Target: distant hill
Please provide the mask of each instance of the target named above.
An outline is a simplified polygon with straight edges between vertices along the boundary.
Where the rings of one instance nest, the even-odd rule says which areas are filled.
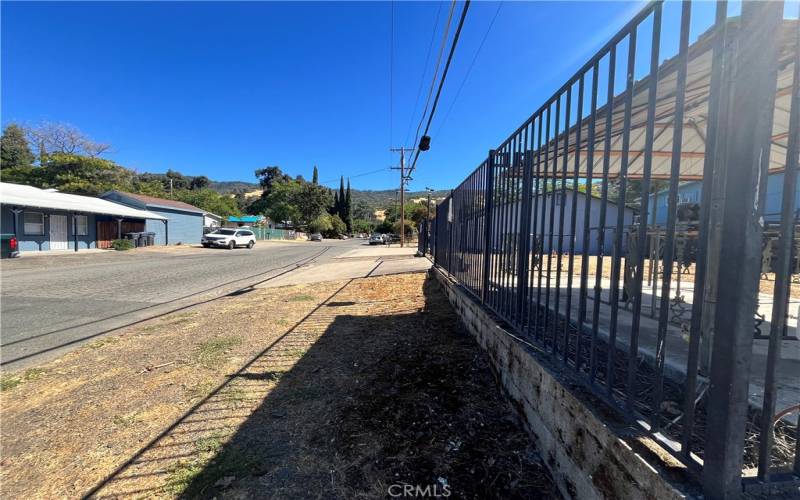
[[[397,196],[396,189],[378,190],[366,190],[352,189],[353,204],[362,201],[374,210],[386,208],[395,205]],[[237,192],[243,192],[248,193],[260,190],[259,184],[255,183],[240,181],[211,181],[209,185],[210,188],[222,194],[229,194]],[[428,193],[425,191],[411,191],[405,193],[405,197],[408,203],[415,200],[421,201],[427,198]],[[432,200],[437,200],[446,197],[451,192],[448,190],[438,190],[431,193]]]
[[[372,208],[376,209],[380,209],[392,206],[396,203],[397,197],[397,189],[381,190],[362,190],[352,189],[353,204],[362,201]],[[422,199],[427,199],[428,193],[425,191],[410,191],[405,193],[406,203],[416,200],[422,201]],[[431,199],[436,200],[441,199],[449,195],[450,190],[439,190],[431,192]]]
[[[210,181],[209,188],[222,194],[228,194],[238,192],[238,191],[249,192],[260,189],[260,187],[258,183],[240,181]]]

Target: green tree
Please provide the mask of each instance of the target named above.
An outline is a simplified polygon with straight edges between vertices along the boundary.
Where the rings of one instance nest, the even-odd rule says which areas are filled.
[[[340,184],[338,196],[338,204],[335,210],[336,215],[340,216],[340,218],[344,218],[345,214],[345,192],[343,176],[340,176]]]
[[[347,183],[347,187],[345,196],[344,211],[344,215],[343,219],[346,225],[347,232],[352,232],[353,219],[352,212],[352,202],[350,180],[348,179]]]
[[[369,220],[361,219],[354,219],[352,229],[356,233],[371,233],[375,227],[374,223]]]
[[[271,166],[263,168],[255,170],[255,175],[258,179],[260,185],[267,196],[272,187],[275,182],[286,181],[291,180],[291,177],[286,174],[284,174],[278,166]]]
[[[316,184],[320,183],[318,181],[318,170],[316,165],[314,165],[313,169],[312,180],[312,184],[318,185]]]
[[[162,181],[157,179],[143,179],[137,176],[133,182],[133,191],[136,193],[162,198],[166,196],[164,186]]]
[[[134,190],[133,181],[135,174],[131,171],[124,168],[109,160],[72,154],[60,153],[46,155],[44,165],[32,170],[34,174],[33,185],[45,188],[55,188],[68,193],[96,196],[110,190],[116,189],[126,191]]]
[[[263,200],[263,211],[259,210],[260,206],[250,212],[253,213],[259,213],[269,216],[272,220],[280,222],[286,222],[291,221],[297,223],[300,217],[300,213],[295,204],[300,195],[301,186],[294,180],[275,182],[266,198],[263,195],[259,200]]]
[[[347,230],[345,222],[339,217],[335,215],[330,216],[331,228],[327,233],[323,233],[324,236],[330,238],[337,238]]]
[[[333,226],[332,225],[331,220],[333,216],[329,214],[323,214],[318,217],[312,220],[307,224],[307,228],[310,233],[321,233],[325,234],[330,232]]]
[[[26,168],[31,166],[35,158],[29,147],[24,131],[17,125],[12,123],[5,128],[0,139],[0,168],[4,169],[11,168]]]
[[[354,219],[371,220],[374,218],[374,209],[370,207],[368,203],[362,200],[356,201],[352,211],[352,215]]]
[[[313,220],[326,213],[328,208],[331,204],[331,199],[329,190],[321,186],[307,183],[301,185],[298,193],[293,202],[297,209],[301,223],[306,223]]]
[[[173,198],[177,200],[185,202],[212,213],[225,217],[233,215],[237,216],[241,214],[234,198],[220,194],[210,189],[183,189],[178,191],[174,191]]]
[[[206,176],[197,176],[195,177],[191,177],[190,184],[190,189],[204,189],[209,187],[210,183],[210,179]]]

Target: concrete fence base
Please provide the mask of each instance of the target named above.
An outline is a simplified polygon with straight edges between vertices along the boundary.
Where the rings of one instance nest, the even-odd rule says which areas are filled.
[[[592,398],[569,378],[548,367],[530,346],[506,329],[461,286],[438,268],[434,266],[431,270],[468,331],[488,354],[503,387],[535,441],[564,498],[582,499],[676,499],[690,496],[685,480],[685,470],[681,464],[662,451],[642,433],[624,423],[612,412],[590,402]]]

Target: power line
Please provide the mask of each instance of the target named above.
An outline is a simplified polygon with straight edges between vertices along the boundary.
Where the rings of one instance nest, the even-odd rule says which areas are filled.
[[[353,175],[347,176],[347,178],[352,179],[374,174],[390,170],[389,166],[383,168],[374,170]],[[322,185],[328,184],[341,181],[337,177],[336,179],[328,180],[320,182],[319,184]]]
[[[458,26],[456,30],[445,67],[438,87],[436,96],[433,105],[431,109],[423,136],[427,136],[441,93],[459,38],[471,0],[466,0],[462,11]],[[409,176],[414,170],[421,151],[417,145],[414,146],[417,148],[414,158],[414,160],[408,172]]]
[[[479,45],[467,71],[459,87],[453,100],[444,117],[437,128],[435,135],[439,135],[453,108],[460,95],[461,92],[476,62],[484,44],[486,41],[494,23],[497,18],[504,1],[499,2],[499,3],[495,13]]]
[[[394,0],[391,1],[390,15],[390,57],[389,92],[389,117],[390,147],[393,143],[393,82],[394,50]]]
[[[436,33],[439,19],[443,2],[439,2],[436,16],[432,31],[428,49],[421,77],[415,102],[410,118],[406,136],[403,144],[407,144],[413,124],[414,119],[419,103],[429,62]]]
[[[453,0],[449,12],[442,39],[432,80],[425,107],[416,131],[413,147],[416,147],[419,137],[420,130],[425,117],[426,116],[435,85],[442,57],[449,33],[449,27],[451,23],[454,10],[456,4],[456,0]]]

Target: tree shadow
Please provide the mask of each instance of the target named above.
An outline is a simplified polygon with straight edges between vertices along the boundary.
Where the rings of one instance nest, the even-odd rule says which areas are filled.
[[[325,498],[384,497],[408,485],[463,498],[557,496],[534,448],[496,382],[485,354],[470,336],[459,329],[457,317],[432,277],[411,292],[404,290],[395,301],[382,301],[394,277],[352,280],[248,364],[106,480],[89,493],[95,497],[165,494],[191,498]]]

